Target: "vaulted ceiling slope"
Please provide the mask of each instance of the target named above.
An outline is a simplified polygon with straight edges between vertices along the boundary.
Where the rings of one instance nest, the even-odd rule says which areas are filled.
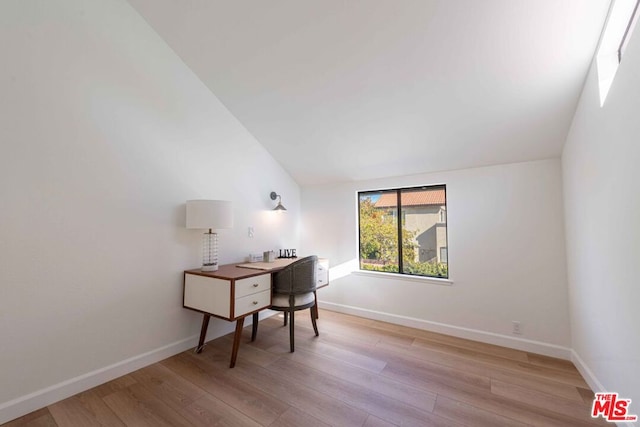
[[[128,0],[131,4],[253,135],[301,185],[358,180],[540,159],[560,155],[609,6],[609,0],[247,0]]]

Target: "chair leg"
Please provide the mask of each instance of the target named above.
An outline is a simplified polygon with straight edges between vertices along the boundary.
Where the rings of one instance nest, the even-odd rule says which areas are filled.
[[[313,307],[314,312],[315,314],[315,318],[317,319],[319,318],[318,307],[317,293],[318,292],[314,291],[314,299],[315,303]]]
[[[282,312],[284,313],[284,326],[287,326],[288,312],[286,311]]]
[[[290,327],[290,352],[294,353],[294,320],[295,316],[293,311],[291,311],[290,314],[289,329]]]
[[[314,307],[317,308],[315,305],[311,307],[310,310],[311,319],[314,331],[316,336],[319,336],[316,319],[317,317],[317,311],[314,311]]]

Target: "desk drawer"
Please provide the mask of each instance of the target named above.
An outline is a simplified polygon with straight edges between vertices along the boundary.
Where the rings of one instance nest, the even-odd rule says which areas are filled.
[[[237,299],[241,297],[271,289],[271,274],[264,274],[262,275],[253,277],[239,280],[235,281],[235,298]]]
[[[235,303],[235,309],[234,316],[238,317],[250,312],[270,306],[271,302],[271,289],[266,290],[253,294],[238,298],[236,298]]]
[[[323,259],[318,262],[317,266],[316,275],[316,287],[327,286],[329,277],[328,278],[329,271],[328,264],[328,260]]]
[[[230,291],[231,289],[229,281],[215,278],[191,274],[185,274],[184,300],[183,301],[184,307],[191,308],[219,316],[226,318],[230,317]]]

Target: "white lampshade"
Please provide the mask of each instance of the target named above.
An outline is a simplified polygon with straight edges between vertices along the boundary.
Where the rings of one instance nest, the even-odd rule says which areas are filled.
[[[188,200],[186,203],[186,228],[193,229],[225,229],[233,227],[233,213],[231,201],[215,200]]]

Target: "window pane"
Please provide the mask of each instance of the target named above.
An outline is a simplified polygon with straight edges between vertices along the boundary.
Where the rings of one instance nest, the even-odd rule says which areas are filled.
[[[396,191],[380,191],[374,192],[359,193],[360,254],[360,269],[367,270],[390,272],[398,272],[398,228],[397,221],[398,215]]]
[[[448,278],[447,250],[446,193],[444,186],[431,186],[433,187],[415,188],[401,190],[400,204],[403,219],[402,228],[402,272],[408,274],[441,277]]]
[[[447,263],[447,256],[448,258],[447,252],[447,248],[445,247],[441,247],[440,250],[440,254],[441,262]]]

